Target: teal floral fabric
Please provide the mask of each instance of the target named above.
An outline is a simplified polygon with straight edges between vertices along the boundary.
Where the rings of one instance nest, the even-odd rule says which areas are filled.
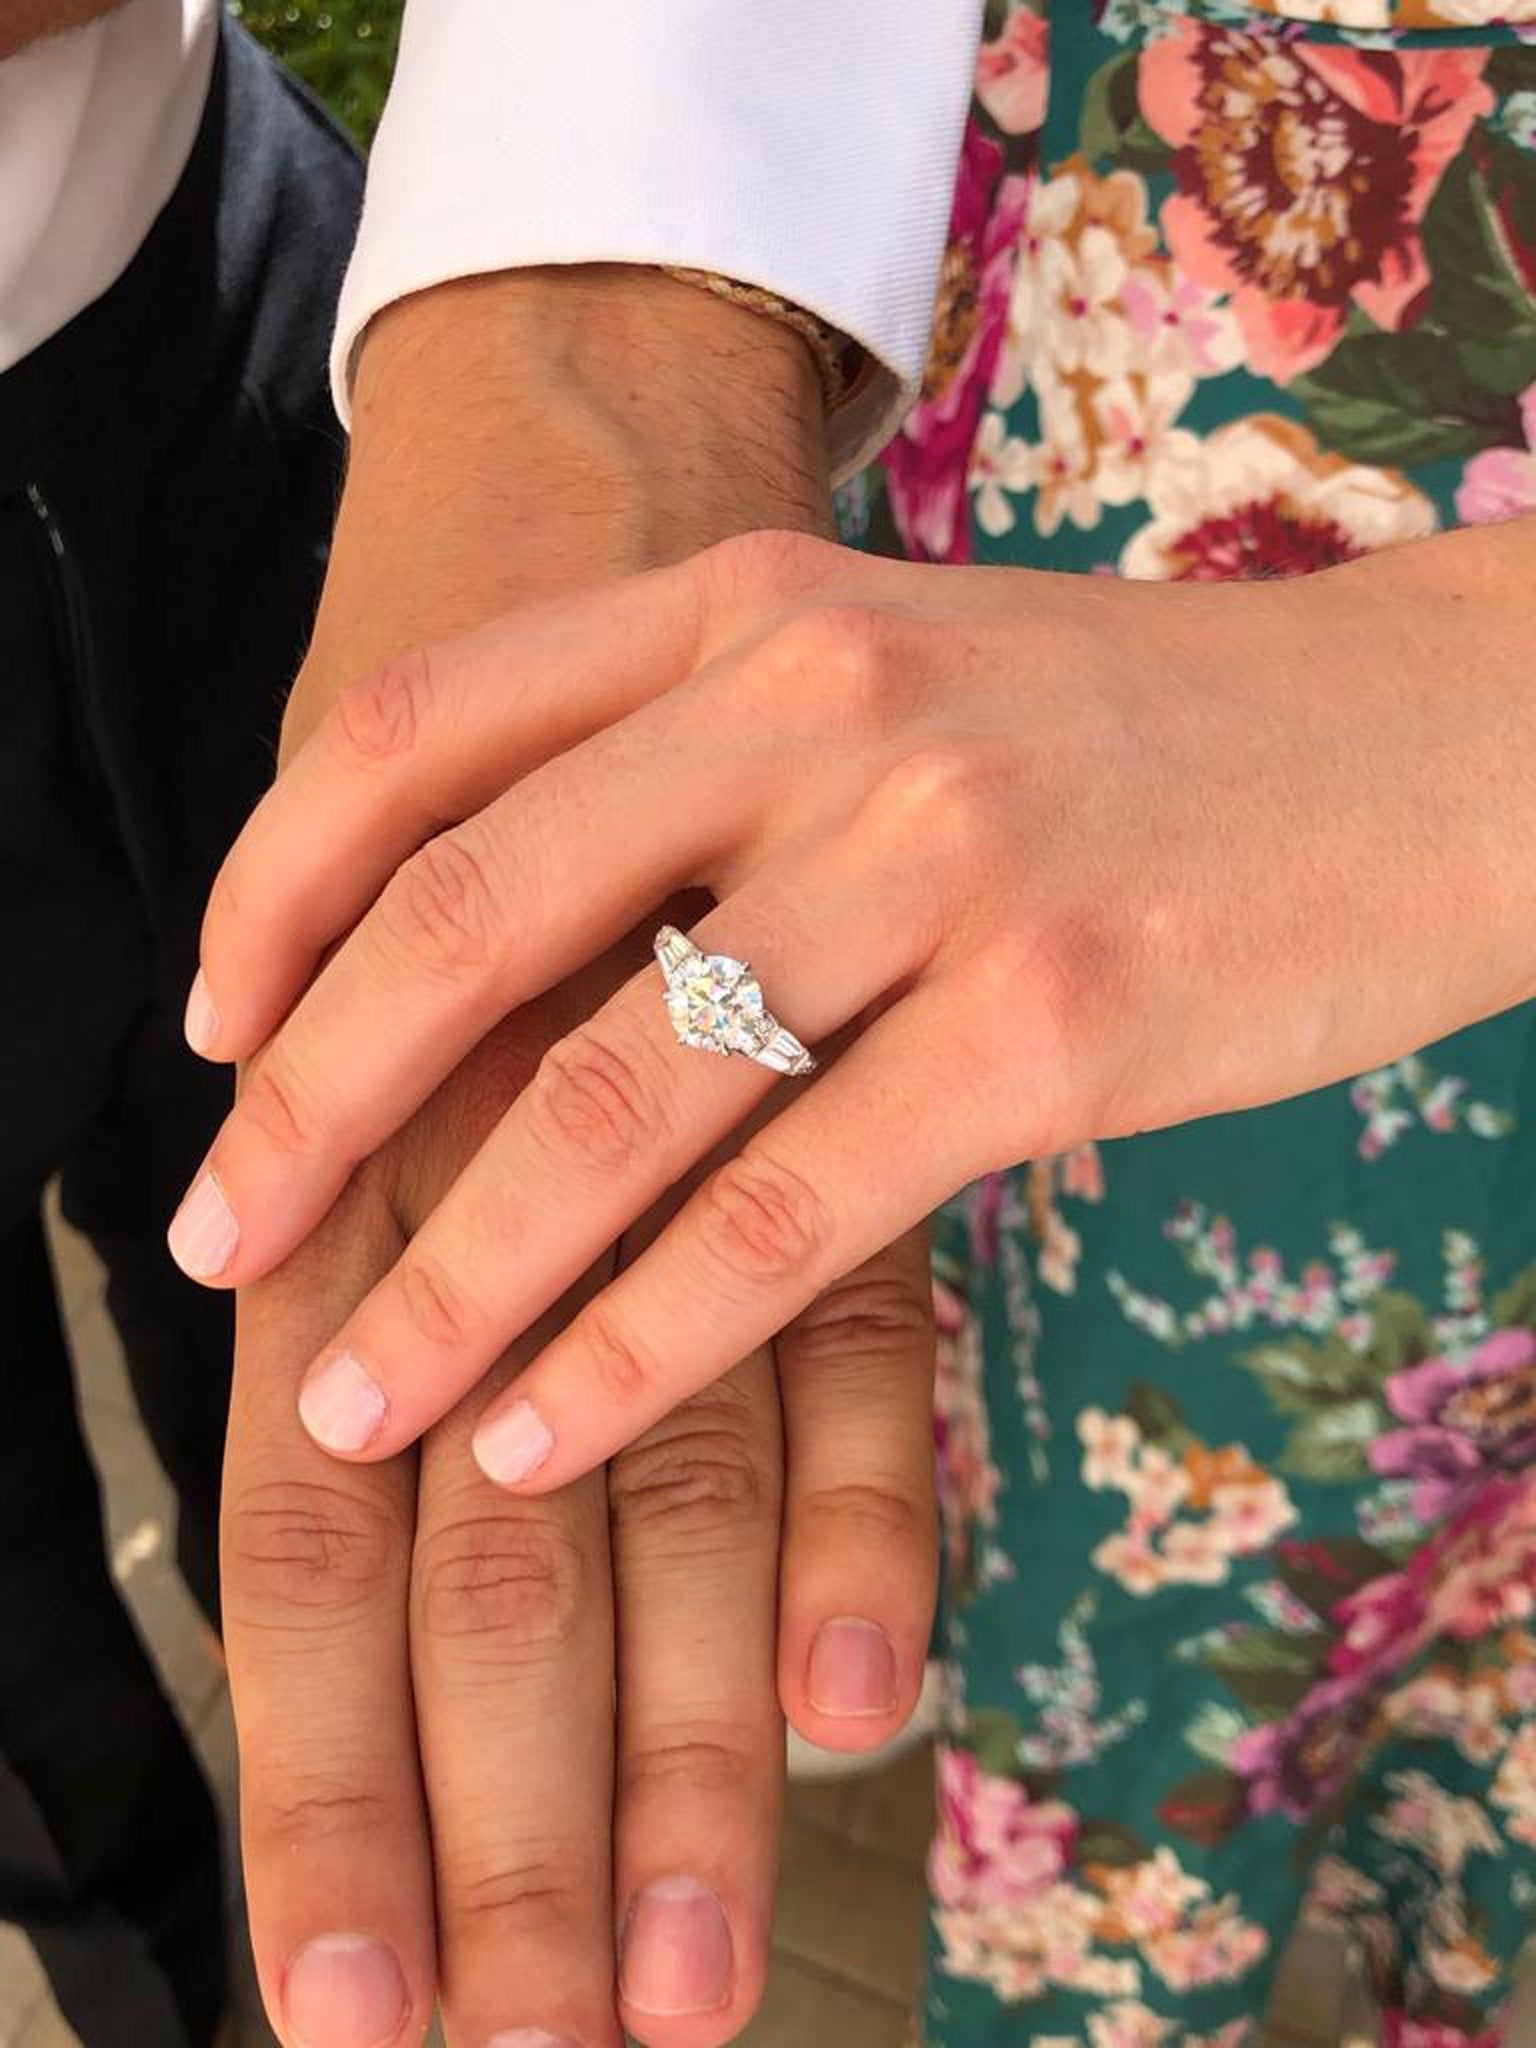
[[[1528,1008],[1313,1097],[1029,1164],[970,1189],[940,1220],[936,1274],[951,1696],[932,1869],[934,1961],[924,2022],[929,2048],[1241,2043],[1257,2029],[1278,1954],[1299,1921],[1343,1931],[1360,1947],[1397,2048],[1498,2043],[1515,1962],[1536,1918],[1536,1031]],[[1536,48],[1525,41],[1536,7],[1465,0],[1294,0],[1287,10],[1140,0],[1059,0],[991,9],[926,391],[904,434],[844,508],[855,530],[912,556],[1170,579],[1298,575],[1451,526],[1536,509]]]

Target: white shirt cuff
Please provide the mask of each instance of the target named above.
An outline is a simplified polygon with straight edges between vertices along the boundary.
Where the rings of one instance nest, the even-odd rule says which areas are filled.
[[[583,0],[408,0],[397,72],[370,164],[363,218],[340,304],[332,357],[333,392],[345,424],[354,352],[370,319],[391,301],[457,277],[535,265],[610,262],[690,266],[760,286],[815,313],[862,345],[879,368],[831,421],[835,475],[848,476],[883,445],[915,397],[922,374],[979,35],[981,0]]]

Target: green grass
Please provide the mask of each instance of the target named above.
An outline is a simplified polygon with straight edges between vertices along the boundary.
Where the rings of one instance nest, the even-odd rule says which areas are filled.
[[[233,0],[234,10],[248,29],[271,48],[332,110],[366,148],[377,126],[395,57],[402,0],[274,0]]]

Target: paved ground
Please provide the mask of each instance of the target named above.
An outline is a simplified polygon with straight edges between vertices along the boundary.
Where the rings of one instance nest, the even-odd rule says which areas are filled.
[[[800,1785],[791,1792],[770,1993],[764,2011],[745,2038],[745,2048],[905,2048],[920,1965],[923,1916],[922,1864],[931,1814],[931,1782],[927,1752],[918,1752],[881,1774],[858,1781]],[[224,1681],[167,1550],[168,1492],[137,1425],[92,1262],[79,1243],[60,1235],[58,1257],[88,1427],[106,1487],[115,1569],[215,1784],[228,1805],[235,1781],[235,1748]],[[1338,1957],[1314,1946],[1293,1955],[1270,2032],[1270,2048],[1330,2048],[1349,2028]],[[75,2048],[24,1942],[0,1926],[0,2048]],[[274,2048],[245,1970],[235,2048]],[[1529,2048],[1536,2048],[1535,2028],[1518,2030]]]

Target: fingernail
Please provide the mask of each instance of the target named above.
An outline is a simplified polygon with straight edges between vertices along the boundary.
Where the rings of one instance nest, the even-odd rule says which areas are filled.
[[[814,1638],[808,1659],[807,1696],[815,1710],[830,1717],[846,1718],[884,1716],[895,1709],[899,1690],[895,1653],[883,1628],[862,1619],[842,1617],[825,1622]]]
[[[686,1876],[656,1881],[639,1893],[633,1902],[623,1934],[621,1964],[621,1995],[634,2009],[659,2017],[715,2011],[728,2001],[733,1971],[732,1939],[724,1912],[715,1894]]]
[[[311,1372],[302,1385],[298,1402],[301,1421],[312,1438],[322,1447],[333,1452],[350,1453],[364,1451],[380,1432],[387,1412],[387,1402],[381,1388],[351,1352],[342,1352]]]
[[[169,1228],[168,1245],[177,1265],[192,1279],[213,1280],[227,1268],[234,1255],[240,1236],[237,1219],[214,1173],[206,1171],[200,1175],[183,1202]]]
[[[486,2048],[574,2048],[574,2044],[563,2037],[558,2037],[542,2029],[534,2028],[520,2028],[498,2034],[486,2044]]]
[[[410,2003],[403,1975],[391,1949],[360,1933],[322,1935],[297,1952],[288,1965],[282,1999],[289,2028],[304,2048],[381,2048],[398,2034]]]
[[[189,994],[184,1018],[184,1034],[189,1047],[200,1056],[208,1056],[218,1031],[219,1016],[210,994],[204,974],[200,969],[196,975]]]
[[[526,1480],[546,1462],[554,1447],[554,1436],[531,1403],[520,1401],[482,1423],[472,1440],[473,1456],[486,1476],[499,1485],[514,1486]]]

